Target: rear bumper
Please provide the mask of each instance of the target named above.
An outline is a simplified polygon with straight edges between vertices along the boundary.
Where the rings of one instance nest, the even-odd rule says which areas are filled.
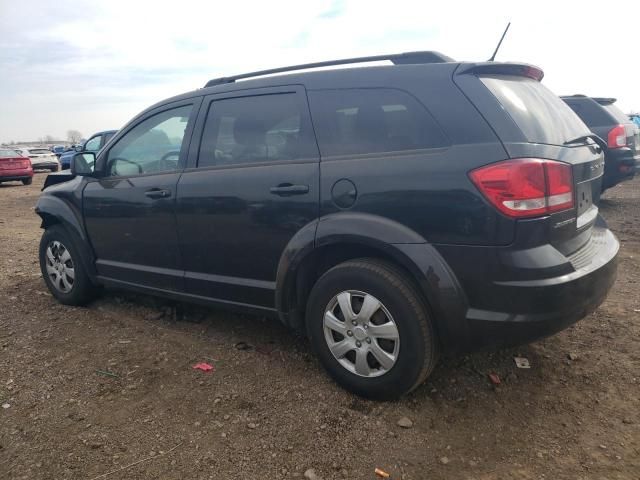
[[[452,350],[465,351],[488,347],[504,347],[520,345],[555,333],[564,329],[588,315],[604,301],[616,278],[619,244],[612,232],[605,227],[594,227],[591,244],[587,247],[590,251],[587,258],[582,250],[567,260],[576,266],[573,271],[538,279],[506,281],[502,279],[498,281],[476,279],[469,282],[461,281],[468,301],[463,330],[457,332]]]
[[[612,149],[607,152],[605,156],[605,168],[603,182],[603,189],[610,188],[623,181],[631,179],[640,171],[640,155],[636,155],[634,151],[628,148],[621,148],[619,149]]]
[[[18,169],[4,170],[0,170],[0,182],[7,181],[17,181],[26,180],[33,177],[33,171],[31,167],[27,169]]]
[[[58,168],[60,164],[56,161],[50,161],[48,162],[44,162],[33,164],[32,165],[33,169],[47,169]]]

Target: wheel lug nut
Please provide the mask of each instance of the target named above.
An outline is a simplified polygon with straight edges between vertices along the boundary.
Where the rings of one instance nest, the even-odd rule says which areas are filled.
[[[366,324],[364,324],[363,327],[365,330],[368,329],[368,325]]]
[[[360,341],[356,341],[356,345],[357,347],[361,347],[361,343]]]
[[[371,343],[371,339],[372,338],[368,337],[367,336],[366,341],[369,345]]]
[[[352,320],[352,325],[356,326],[357,325],[357,321],[356,320]]]
[[[347,333],[347,335],[351,337],[352,335],[353,337],[353,332],[350,330],[348,330]]]

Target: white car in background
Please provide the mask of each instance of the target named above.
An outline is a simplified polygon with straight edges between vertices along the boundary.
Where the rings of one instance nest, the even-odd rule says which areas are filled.
[[[60,168],[60,163],[56,155],[48,149],[43,147],[19,147],[13,149],[22,155],[30,158],[33,170],[49,170],[52,172],[57,172]]]

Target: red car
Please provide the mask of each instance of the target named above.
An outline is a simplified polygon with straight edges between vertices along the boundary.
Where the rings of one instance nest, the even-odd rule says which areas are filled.
[[[21,181],[25,185],[30,185],[34,174],[30,159],[21,155],[15,151],[7,148],[0,147],[0,183],[8,181]]]

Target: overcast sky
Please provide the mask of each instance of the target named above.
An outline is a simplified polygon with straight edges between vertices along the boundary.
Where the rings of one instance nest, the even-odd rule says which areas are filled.
[[[458,60],[486,60],[491,54],[508,20],[513,23],[496,60],[522,61],[539,65],[545,72],[544,83],[558,94],[583,93],[594,96],[614,96],[624,111],[640,111],[640,0],[619,0],[595,11],[582,1],[483,1],[335,0],[207,1],[111,0],[0,0],[0,141],[34,140],[49,134],[64,140],[68,129],[78,129],[87,137],[94,131],[121,127],[136,113],[158,100],[203,86],[208,78],[291,64],[355,56],[422,50],[438,50]]]

